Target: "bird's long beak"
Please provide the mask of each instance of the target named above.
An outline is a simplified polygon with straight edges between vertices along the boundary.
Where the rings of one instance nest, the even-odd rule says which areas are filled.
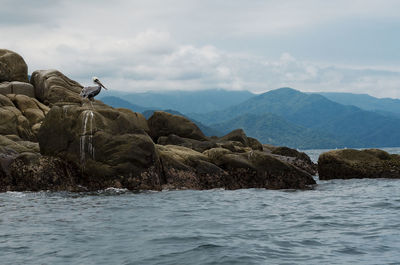
[[[100,81],[97,81],[98,84],[105,89],[108,90]]]

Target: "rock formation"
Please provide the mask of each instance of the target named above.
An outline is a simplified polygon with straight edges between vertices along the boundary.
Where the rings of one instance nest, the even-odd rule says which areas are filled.
[[[150,129],[150,133],[153,139],[157,141],[159,137],[163,136],[167,136],[173,133],[174,134],[186,138],[198,140],[204,140],[208,139],[205,136],[197,126],[197,125],[192,122],[184,117],[175,115],[165,112],[157,111],[149,118],[148,122]]]
[[[384,151],[377,149],[358,150],[350,149],[345,149],[343,150],[336,150],[327,152],[320,155],[318,162],[318,167],[319,177],[321,180],[336,179],[367,178],[400,178],[400,155],[390,154]]]
[[[32,73],[30,82],[34,86],[36,98],[45,104],[50,106],[57,102],[82,103],[82,100],[79,94],[81,92],[82,86],[78,83],[70,79],[58,71],[56,70],[39,70]]]
[[[82,86],[55,70],[42,70],[33,72],[30,85],[22,77],[22,67],[7,64],[8,60],[3,59],[1,69],[4,82],[0,84],[0,191],[13,190],[65,190],[74,191],[103,189],[109,187],[126,188],[132,190],[195,189],[223,188],[228,189],[251,188],[284,189],[304,189],[315,183],[310,170],[313,164],[306,156],[291,149],[278,149],[274,150],[266,148],[254,138],[247,137],[243,130],[236,130],[222,137],[206,137],[194,123],[183,117],[163,112],[155,112],[147,121],[142,114],[125,109],[113,108],[98,101],[90,102],[79,97]],[[7,52],[7,57],[20,58]]]
[[[11,82],[4,82],[0,83],[0,94],[6,95],[8,94],[12,94],[25,95],[33,98],[35,97],[35,93],[33,85],[29,83],[21,82],[17,81],[13,81]]]
[[[36,140],[36,136],[43,120],[49,109],[49,108],[34,98],[23,95],[8,94],[4,96],[0,94],[0,134],[5,135],[14,135],[25,140]]]
[[[283,161],[287,162],[296,166],[304,170],[310,174],[312,175],[316,175],[318,171],[317,169],[317,165],[313,163],[308,155],[303,152],[300,152],[294,149],[293,149],[286,147],[277,147],[269,145],[263,145],[264,150],[267,150],[275,157]]]
[[[56,104],[52,107],[40,129],[38,136],[41,153],[45,155],[60,157],[81,166],[83,177],[88,178],[88,185],[98,188],[104,188],[110,185],[122,186],[131,189],[160,189],[158,158],[153,141],[147,134],[149,130],[144,115],[127,110],[118,110],[98,102],[91,104],[87,103],[82,105],[71,103],[63,105]],[[151,174],[155,174],[153,179],[148,179]]]
[[[28,69],[27,65],[22,57],[18,54],[9,50],[4,49],[0,49],[0,83],[6,81],[10,82],[13,81],[28,82],[28,75],[27,73]]]

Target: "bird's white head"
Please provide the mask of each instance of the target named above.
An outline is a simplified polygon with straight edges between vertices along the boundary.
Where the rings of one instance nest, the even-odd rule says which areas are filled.
[[[99,85],[105,89],[107,90],[107,88],[99,81],[98,77],[93,76],[95,77],[93,77],[93,82]]]

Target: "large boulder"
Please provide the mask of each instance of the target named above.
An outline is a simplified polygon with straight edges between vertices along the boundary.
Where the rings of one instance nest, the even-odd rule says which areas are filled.
[[[198,126],[188,119],[184,117],[160,111],[156,111],[149,119],[148,122],[150,129],[152,138],[157,142],[158,138],[162,136],[169,136],[170,134],[174,134],[180,137],[204,141],[208,139],[201,131]]]
[[[163,174],[163,189],[205,189],[220,188],[224,187],[223,178],[227,173],[210,162],[207,156],[201,153],[185,147],[172,145],[161,146],[163,145],[157,145],[157,150],[162,164]]]
[[[0,102],[1,106],[0,111],[0,134],[5,135],[18,135],[20,138],[28,140],[34,140],[34,135],[32,131],[28,120],[22,113],[7,96],[0,95]]]
[[[336,179],[367,178],[400,178],[400,155],[390,154],[382,150],[376,149],[359,150],[349,149],[345,149],[343,150],[337,150],[331,151],[321,154],[318,160],[318,167],[319,177],[321,180]]]
[[[104,188],[108,186],[124,187],[135,190],[140,189],[160,189],[161,185],[160,180],[158,156],[153,142],[146,132],[149,130],[143,115],[127,110],[120,110],[112,108],[100,102],[95,102],[91,104],[55,104],[47,115],[40,129],[38,136],[41,154],[60,157],[69,161],[80,167],[87,187],[91,189]]]
[[[35,99],[24,95],[9,94],[5,96],[0,94],[0,134],[5,135],[18,135],[21,139],[35,141],[37,133],[45,116],[49,110],[49,108]]]
[[[59,102],[82,103],[82,99],[79,94],[80,94],[82,87],[79,83],[70,79],[57,70],[39,70],[32,73],[30,82],[35,88],[35,94],[36,98],[42,102],[47,105],[52,105]]]
[[[12,51],[5,49],[0,49],[0,83],[6,81],[14,81],[29,82],[28,77],[27,71],[28,71],[27,65],[22,57],[18,54]]]

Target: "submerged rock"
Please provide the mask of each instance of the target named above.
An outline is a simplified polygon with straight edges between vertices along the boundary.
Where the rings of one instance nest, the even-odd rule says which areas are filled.
[[[318,160],[318,169],[320,180],[339,179],[364,178],[400,178],[400,155],[390,154],[382,150],[376,149],[357,150],[351,149],[344,149],[342,150],[337,150],[331,151],[321,154]]]

